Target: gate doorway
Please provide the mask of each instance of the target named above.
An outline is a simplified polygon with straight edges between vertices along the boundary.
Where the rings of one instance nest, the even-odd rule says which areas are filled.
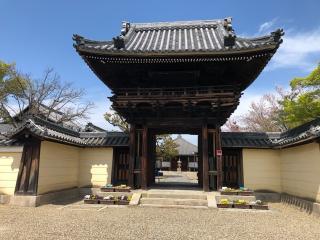
[[[242,186],[243,186],[243,171],[242,154],[242,150],[240,149],[223,149],[223,159],[222,163],[223,177],[223,186],[225,186],[233,188],[238,188]]]
[[[157,135],[156,148],[156,152],[155,156],[156,160],[155,167],[155,174],[154,185],[151,187],[172,188],[177,188],[181,189],[190,188],[195,188],[199,187],[198,176],[198,152],[199,152],[197,144],[198,140],[198,135],[188,135],[186,134],[182,135]]]
[[[114,153],[113,154],[113,169],[112,174],[113,172],[112,178],[112,182],[114,185],[123,184],[128,184],[129,172],[129,148],[125,147],[119,147],[113,149]]]

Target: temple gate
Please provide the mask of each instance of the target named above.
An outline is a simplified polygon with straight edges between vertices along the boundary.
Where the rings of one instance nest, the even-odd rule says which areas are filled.
[[[257,38],[241,38],[236,36],[231,23],[231,17],[220,20],[153,23],[135,23],[123,22],[121,35],[116,37],[111,41],[96,41],[88,40],[78,35],[74,35],[75,45],[76,50],[93,71],[112,91],[111,99],[113,109],[123,116],[130,125],[129,185],[136,188],[147,188],[154,182],[155,152],[155,138],[156,134],[175,133],[197,134],[199,138],[199,184],[205,191],[221,188],[224,179],[221,145],[221,127],[236,108],[242,93],[256,78],[276,51],[281,42],[282,30],[277,30],[269,35]]]

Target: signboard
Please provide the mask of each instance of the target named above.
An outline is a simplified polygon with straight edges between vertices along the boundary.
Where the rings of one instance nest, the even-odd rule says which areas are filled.
[[[216,155],[218,156],[222,156],[222,150],[216,150]]]

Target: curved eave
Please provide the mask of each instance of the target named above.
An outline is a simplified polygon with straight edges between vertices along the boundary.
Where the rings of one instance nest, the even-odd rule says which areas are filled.
[[[263,52],[267,51],[273,53],[276,51],[280,44],[278,43],[271,44],[249,48],[242,49],[232,48],[227,49],[218,51],[162,51],[153,51],[147,52],[137,51],[133,51],[117,50],[107,51],[84,47],[80,45],[76,45],[75,47],[77,51],[81,56],[92,55],[103,57],[125,57],[148,58],[173,57],[212,57],[221,56],[240,55],[251,54]]]

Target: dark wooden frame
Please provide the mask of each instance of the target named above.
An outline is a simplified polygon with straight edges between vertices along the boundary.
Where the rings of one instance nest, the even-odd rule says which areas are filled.
[[[237,159],[237,185],[239,185],[235,187],[238,187],[243,186],[243,163],[242,152],[242,148],[222,148],[223,156],[222,160],[225,161],[225,156],[232,155],[232,156],[235,155],[237,156],[236,161]],[[224,176],[223,174],[222,182],[223,185],[224,183]],[[236,186],[231,186],[225,185],[228,187],[234,187]],[[223,173],[224,175],[225,174],[224,170],[222,169]]]
[[[128,170],[128,177],[127,181],[119,181],[119,178],[117,178],[118,169],[119,165],[119,160],[121,159],[117,159],[121,156],[120,155],[119,153],[124,154],[126,154],[126,151],[124,150],[129,149],[126,147],[114,147],[113,149],[113,153],[112,168],[111,181],[113,185],[120,184],[128,184],[130,176],[129,170],[130,172],[130,152],[127,157],[129,158],[128,161],[129,165]]]
[[[20,163],[18,175],[16,184],[15,189],[15,195],[37,195],[38,187],[39,170],[40,156],[41,141],[38,139],[32,137],[24,139],[24,144],[23,151]],[[33,180],[30,186],[30,176],[33,176]]]

